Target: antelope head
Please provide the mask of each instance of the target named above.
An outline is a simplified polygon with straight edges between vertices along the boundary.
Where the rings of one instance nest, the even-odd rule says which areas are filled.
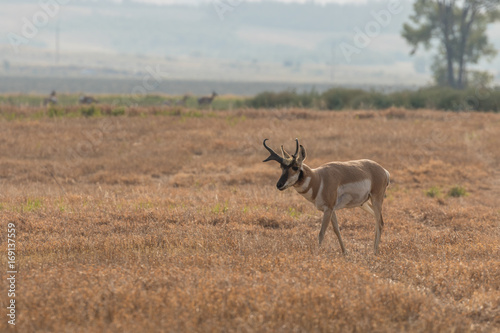
[[[296,143],[296,152],[292,155],[285,151],[282,144],[281,146],[282,156],[280,156],[272,149],[266,145],[266,141],[269,139],[265,139],[263,143],[264,147],[270,152],[270,156],[262,162],[267,162],[273,160],[279,163],[282,170],[282,173],[276,185],[279,190],[282,191],[293,185],[298,182],[301,176],[302,172],[302,164],[306,157],[305,148],[301,145],[299,145],[298,139],[295,139]]]

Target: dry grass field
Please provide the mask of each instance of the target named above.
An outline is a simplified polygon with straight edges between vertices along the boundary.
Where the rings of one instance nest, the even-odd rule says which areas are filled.
[[[17,245],[16,330],[24,332],[500,332],[500,115],[398,110],[341,112],[292,110],[178,111],[155,116],[148,108],[116,117],[42,117],[37,109],[20,109],[26,118],[0,120],[0,209],[2,286],[0,331],[7,332],[7,228],[8,223],[15,223]],[[392,180],[383,205],[385,224],[378,255],[373,255],[374,218],[358,208],[338,212],[341,233],[348,252],[344,257],[330,225],[321,249],[316,243],[322,214],[292,189],[280,192],[274,187],[281,173],[276,163],[261,163],[269,155],[261,144],[265,137],[276,150],[281,144],[293,151],[296,136],[308,151],[307,164],[313,168],[328,161],[371,158],[390,171]]]

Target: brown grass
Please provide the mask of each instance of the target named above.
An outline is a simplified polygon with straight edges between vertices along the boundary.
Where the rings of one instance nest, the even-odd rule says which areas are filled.
[[[47,118],[0,121],[0,211],[2,244],[6,244],[7,222],[16,223],[18,239],[17,326],[18,332],[224,332],[430,332],[500,332],[500,172],[500,114],[464,114],[391,109],[379,112],[320,112],[301,110],[248,110],[196,114],[184,112],[169,116],[77,118]],[[361,210],[342,210],[338,215],[348,255],[342,256],[332,229],[328,229],[322,248],[317,247],[320,213],[293,190],[279,192],[274,187],[279,175],[278,165],[260,163],[267,155],[261,141],[268,137],[273,148],[283,144],[291,150],[297,136],[308,151],[308,165],[315,167],[327,161],[372,158],[391,172],[392,180],[384,205],[385,227],[378,256],[373,256],[374,220]],[[457,198],[445,195],[453,186],[463,186],[469,195]],[[7,285],[4,278],[1,308],[7,307]],[[440,189],[442,194],[432,198],[425,194],[432,186]],[[7,317],[3,315],[0,331],[7,330]],[[6,252],[0,256],[2,267],[6,267]]]

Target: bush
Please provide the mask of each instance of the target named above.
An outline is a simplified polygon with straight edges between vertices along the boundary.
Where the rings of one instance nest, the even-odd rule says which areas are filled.
[[[269,92],[264,92],[257,95],[253,98],[248,101],[248,105],[254,108],[267,108],[278,107],[289,106],[296,103],[296,94],[291,92],[283,92],[279,93]]]
[[[500,109],[500,91],[488,89],[473,88],[462,90],[456,90],[446,87],[430,87],[420,89],[414,92],[410,92],[409,99],[409,104],[404,107],[410,108],[426,108],[442,110],[459,111],[475,111],[498,112]]]
[[[125,108],[123,107],[117,107],[111,110],[111,115],[116,116],[121,116],[125,114]]]
[[[101,115],[101,111],[100,110],[97,106],[93,105],[92,105],[88,107],[83,107],[80,109],[80,113],[84,116],[86,117],[99,116]]]
[[[351,107],[354,109],[384,109],[388,108],[393,105],[393,102],[389,96],[378,92],[371,92],[360,95],[353,100]]]
[[[57,106],[50,106],[47,112],[48,116],[51,117],[59,117],[64,115],[65,114],[64,109],[56,107]]]
[[[299,98],[301,102],[301,106],[306,107],[313,108],[311,107],[315,107],[319,106],[317,105],[321,97],[314,89],[307,93],[308,92],[306,92],[299,95]]]
[[[358,89],[332,88],[326,91],[322,94],[322,98],[325,104],[327,109],[332,110],[340,110],[348,108],[352,108],[352,101],[357,98],[367,93],[365,91]]]
[[[468,195],[465,188],[461,186],[453,186],[448,192],[448,196],[453,197],[460,197]]]
[[[408,90],[390,93],[385,93],[374,91],[366,91],[359,89],[333,88],[326,91],[320,95],[315,91],[299,94],[294,91],[276,92],[263,92],[245,102],[248,106],[256,108],[295,107],[321,107],[330,110],[357,109],[385,109],[392,106],[410,109],[417,109],[424,108],[455,111],[477,111],[500,112],[500,88],[492,89],[482,88],[472,88],[464,90],[457,90],[447,87],[427,87],[412,91]]]
[[[436,99],[435,103],[434,108],[442,110],[461,111],[467,109],[463,103],[463,93],[459,91],[449,88],[447,89],[438,89],[439,93]]]
[[[426,196],[433,198],[437,198],[441,196],[441,191],[438,186],[434,186],[425,192]]]
[[[316,102],[319,98],[319,95],[313,90],[308,93],[296,93],[293,89],[288,91],[278,92],[265,92],[261,93],[250,99],[246,102],[248,106],[255,108],[268,108],[291,107],[305,107],[307,108],[314,107]]]
[[[414,109],[425,108],[426,106],[426,99],[423,93],[419,90],[419,91],[412,93],[409,94],[408,103],[405,107]]]

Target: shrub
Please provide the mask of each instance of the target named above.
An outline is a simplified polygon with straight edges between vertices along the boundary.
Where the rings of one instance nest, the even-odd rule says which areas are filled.
[[[295,98],[297,94],[290,92],[283,92],[279,93],[271,92],[264,92],[257,95],[253,98],[248,101],[248,105],[255,108],[267,108],[274,107],[289,106],[296,103]]]
[[[408,91],[401,91],[399,92],[395,92],[388,95],[388,98],[392,101],[392,105],[396,107],[399,107],[410,108],[410,99],[412,95],[412,92]]]
[[[347,108],[352,108],[351,102],[356,98],[367,93],[365,91],[358,89],[332,88],[326,91],[322,94],[322,98],[325,104],[327,109],[332,110],[339,110]]]
[[[293,89],[288,91],[278,92],[265,92],[261,93],[250,99],[246,101],[247,105],[254,108],[267,108],[290,107],[314,107],[316,102],[319,98],[319,94],[318,94],[313,90],[310,92],[300,93],[302,94],[296,93]]]
[[[441,191],[438,186],[434,186],[425,192],[426,196],[433,198],[437,198],[441,196]]]
[[[466,109],[464,102],[463,93],[459,91],[448,88],[442,88],[437,90],[439,94],[436,99],[434,106],[434,108],[442,110],[461,111]]]
[[[468,195],[465,188],[461,186],[453,186],[448,192],[448,196],[453,197],[460,197]]]
[[[111,110],[111,115],[116,116],[121,116],[125,114],[125,108],[123,107],[117,107]]]
[[[84,116],[86,117],[99,116],[101,115],[101,111],[100,110],[97,106],[93,105],[92,105],[88,107],[83,107],[80,109],[80,113]]]
[[[479,90],[475,92],[476,101],[477,105],[477,110],[480,111],[500,112],[500,88],[495,90],[487,90],[483,91]]]
[[[21,212],[27,212],[34,211],[42,207],[42,203],[40,199],[36,199],[28,198],[26,202],[27,203],[22,204],[21,210],[23,211]]]
[[[59,117],[64,115],[65,113],[63,109],[55,106],[50,106],[47,112],[48,116],[51,117]]]
[[[351,107],[354,109],[385,109],[392,106],[393,102],[389,96],[378,92],[367,92],[353,99]]]

